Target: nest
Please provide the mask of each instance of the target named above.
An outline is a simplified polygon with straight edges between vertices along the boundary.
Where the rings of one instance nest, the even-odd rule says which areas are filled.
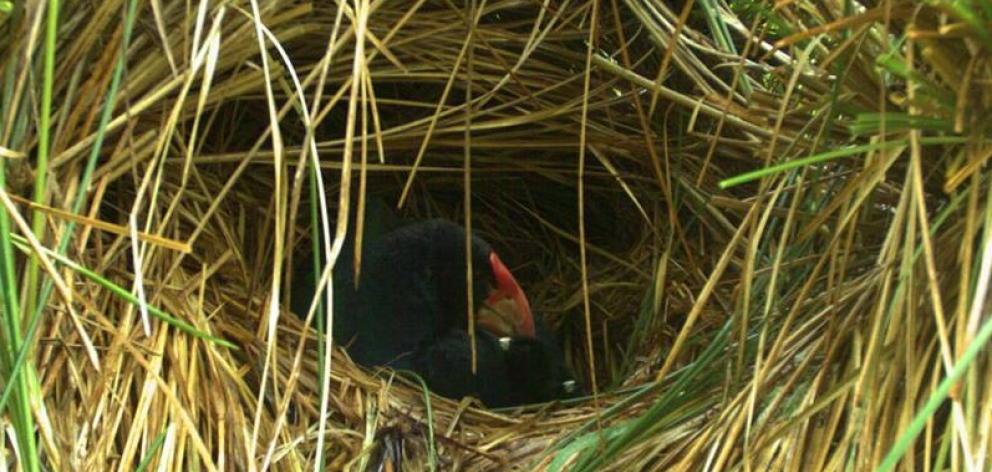
[[[126,1],[70,4],[65,11],[56,75],[65,78],[51,162],[50,207],[70,209],[85,189],[80,218],[44,206],[48,241],[57,241],[69,222],[78,223],[67,256],[100,276],[97,280],[68,269],[73,300],[52,296],[40,327],[37,376],[43,401],[39,439],[44,456],[56,470],[129,469],[137,464],[213,470],[280,470],[400,467],[405,470],[581,469],[790,468],[841,465],[855,443],[874,465],[900,432],[866,393],[877,387],[904,412],[915,411],[919,393],[896,395],[892,378],[866,381],[858,359],[906,369],[898,349],[916,349],[912,363],[938,365],[931,336],[939,306],[968,305],[955,266],[974,266],[978,251],[960,252],[960,234],[978,237],[969,217],[951,218],[928,238],[924,260],[906,262],[898,296],[944,294],[943,302],[904,305],[920,326],[881,328],[876,299],[889,300],[894,268],[927,227],[899,230],[941,213],[980,215],[958,191],[980,192],[978,167],[959,159],[948,179],[937,164],[896,158],[905,148],[864,148],[865,164],[825,160],[725,189],[720,181],[774,163],[848,146],[859,134],[837,123],[856,115],[827,107],[831,93],[848,108],[898,107],[865,57],[884,48],[875,35],[833,45],[855,55],[836,90],[827,79],[838,57],[778,30],[734,24],[731,44],[717,45],[706,18],[653,2],[367,2],[338,9],[329,2],[271,1],[257,11],[248,3],[153,2],[121,17]],[[311,227],[372,194],[380,195],[411,217],[441,216],[471,225],[497,247],[559,337],[570,367],[594,394],[578,400],[492,411],[475,401],[438,398],[402,375],[356,366],[338,346],[333,349],[322,418],[322,362],[317,333],[286,309],[292,263],[309,249]],[[145,301],[179,322],[165,322],[107,287],[141,287]],[[8,170],[9,192],[27,198],[32,171],[13,161]],[[854,418],[863,407],[880,415],[870,424],[883,440],[866,444]],[[938,368],[911,372],[914,389],[936,384],[942,373]],[[108,87],[115,104],[107,122],[94,130]],[[120,79],[114,73],[122,36],[130,39]],[[950,428],[982,428],[976,424],[950,426],[948,419],[928,434],[931,440]],[[801,24],[801,15],[785,6],[783,20]],[[44,12],[28,11],[23,25],[36,24]],[[968,108],[958,116],[965,123],[981,113]],[[317,193],[317,164],[325,201],[312,200]],[[935,84],[948,79],[934,65]]]

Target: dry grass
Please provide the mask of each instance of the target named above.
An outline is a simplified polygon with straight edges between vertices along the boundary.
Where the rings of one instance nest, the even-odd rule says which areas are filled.
[[[357,469],[384,461],[384,449],[402,447],[404,469],[745,470],[877,470],[894,448],[900,470],[988,471],[992,441],[992,364],[985,349],[991,325],[986,300],[992,262],[992,198],[987,181],[990,56],[989,12],[960,2],[849,4],[815,1],[718,5],[710,0],[673,6],[656,0],[347,2],[198,2],[110,0],[61,4],[52,44],[42,39],[57,0],[0,13],[4,83],[0,125],[5,247],[20,250],[5,274],[2,385],[7,391],[20,337],[26,337],[30,361],[6,410],[0,465],[18,463],[24,470],[131,470],[139,465],[167,470]],[[383,195],[410,216],[439,215],[470,223],[505,252],[535,305],[561,334],[569,361],[597,395],[580,401],[499,412],[431,396],[403,377],[358,368],[336,347],[323,389],[317,332],[284,309],[292,260],[308,252],[314,223],[335,235],[331,256],[353,231],[337,216],[368,193]],[[37,439],[40,462],[22,456],[26,439]],[[763,168],[753,179],[734,186],[723,180]],[[56,51],[50,75],[39,63]],[[36,172],[42,155],[48,160],[47,175]],[[8,303],[18,293],[23,316]]]

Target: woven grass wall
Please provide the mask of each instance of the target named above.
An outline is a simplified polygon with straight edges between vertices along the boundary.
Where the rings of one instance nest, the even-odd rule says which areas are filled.
[[[51,2],[0,4],[4,82],[0,123],[3,325],[1,463],[20,470],[306,470],[496,470],[988,470],[992,423],[987,296],[992,260],[988,174],[990,12],[961,2],[851,2],[473,1]],[[326,222],[339,239],[356,237],[336,216],[373,195],[396,205],[403,217],[441,216],[471,225],[496,246],[561,340],[568,363],[591,394],[579,400],[492,411],[475,401],[438,398],[400,375],[356,366],[338,346],[324,371],[318,333],[287,310],[293,263],[309,251],[312,227]]]

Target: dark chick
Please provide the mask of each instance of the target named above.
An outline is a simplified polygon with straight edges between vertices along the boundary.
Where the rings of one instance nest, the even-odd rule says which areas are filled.
[[[452,398],[476,396],[488,407],[504,407],[545,402],[554,400],[574,397],[580,394],[580,389],[566,366],[553,338],[536,338],[520,336],[498,338],[485,331],[478,332],[476,338],[476,374],[471,372],[471,348],[468,333],[461,330],[454,330],[436,343],[425,345],[423,350],[413,354],[414,371],[420,375],[435,393]]]
[[[446,397],[457,399],[467,396],[478,397],[486,406],[497,407],[512,404],[512,392],[514,388],[507,374],[507,365],[504,351],[500,344],[499,339],[484,331],[478,332],[476,338],[477,367],[475,375],[471,370],[471,348],[469,335],[466,331],[458,329],[451,331],[437,342],[423,346],[423,350],[413,357],[414,371],[421,376],[433,392]]]
[[[579,397],[584,392],[565,362],[564,356],[553,334],[543,318],[535,316],[536,337],[511,337],[505,351],[506,364],[511,383],[521,387],[516,390],[515,397],[511,399],[511,404],[527,404]],[[504,346],[507,341],[504,337]]]

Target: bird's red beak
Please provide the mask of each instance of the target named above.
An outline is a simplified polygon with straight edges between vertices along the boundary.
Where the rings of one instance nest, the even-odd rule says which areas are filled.
[[[527,297],[509,270],[493,251],[489,257],[490,266],[496,282],[496,287],[492,288],[481,308],[477,318],[479,326],[499,336],[519,336],[536,337],[533,318]]]

